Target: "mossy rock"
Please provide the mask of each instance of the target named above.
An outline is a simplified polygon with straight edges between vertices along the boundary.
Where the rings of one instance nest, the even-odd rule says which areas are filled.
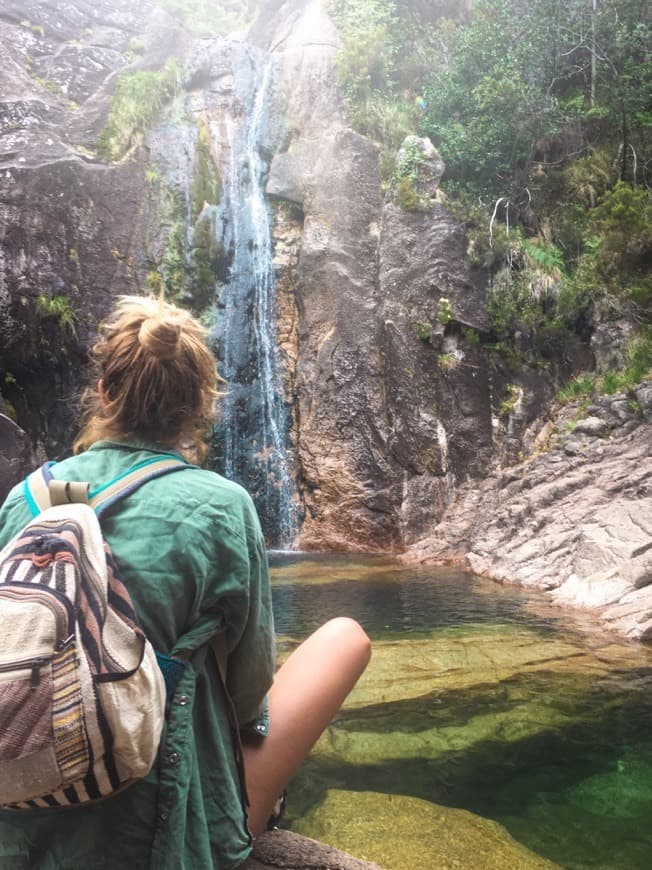
[[[328,842],[339,849],[351,852],[362,859],[376,862],[387,870],[414,870],[421,867],[436,870],[504,870],[511,868],[522,870],[554,870],[557,865],[533,853],[513,839],[501,825],[463,810],[447,808],[416,798],[368,792],[353,792],[331,789],[322,803],[292,826],[298,833]]]

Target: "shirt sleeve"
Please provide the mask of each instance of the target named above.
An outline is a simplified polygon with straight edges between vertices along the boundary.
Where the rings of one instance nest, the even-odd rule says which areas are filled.
[[[19,483],[10,491],[5,501],[0,508],[0,550],[7,545],[15,535],[17,535],[32,518],[31,514],[23,495],[23,483]]]
[[[266,550],[259,521],[250,498],[243,492],[226,523],[223,515],[216,519],[206,505],[201,513],[202,521],[195,515],[192,533],[187,522],[185,548],[191,572],[195,579],[195,604],[188,629],[172,651],[173,656],[191,652],[212,639],[218,633],[225,632],[227,652],[227,689],[236,712],[238,723],[243,726],[253,723],[257,733],[265,733],[266,695],[273,681],[275,666],[275,646],[270,583]]]

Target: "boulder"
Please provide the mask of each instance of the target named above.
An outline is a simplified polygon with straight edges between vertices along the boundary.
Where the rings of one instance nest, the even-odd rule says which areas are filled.
[[[409,178],[414,191],[419,196],[426,200],[435,198],[443,174],[445,170],[445,165],[438,151],[429,138],[409,134],[404,140],[396,156],[396,173],[399,178]]]
[[[635,331],[635,325],[629,321],[623,320],[616,322],[601,322],[597,324],[591,339],[591,347],[595,360],[597,372],[601,374],[610,371],[623,369],[626,364],[627,348]]]
[[[579,421],[573,430],[575,434],[583,434],[598,437],[605,435],[607,432],[609,427],[605,420],[595,416],[590,416]]]
[[[635,391],[636,398],[639,404],[643,418],[648,423],[652,423],[652,381],[639,386]]]

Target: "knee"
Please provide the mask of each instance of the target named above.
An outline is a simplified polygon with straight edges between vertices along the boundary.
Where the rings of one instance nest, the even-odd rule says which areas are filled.
[[[329,634],[331,642],[347,649],[364,668],[369,661],[372,653],[371,641],[361,625],[355,620],[349,617],[336,617],[322,626],[322,630]]]

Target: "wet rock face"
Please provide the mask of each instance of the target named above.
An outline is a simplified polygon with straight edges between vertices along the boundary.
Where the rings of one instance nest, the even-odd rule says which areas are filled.
[[[271,164],[266,192],[300,206],[304,216],[297,271],[298,344],[296,402],[299,425],[297,440],[305,515],[298,546],[313,549],[370,549],[395,547],[399,537],[390,492],[389,465],[379,440],[383,438],[382,363],[375,340],[377,295],[375,275],[381,200],[376,148],[368,140],[352,132],[346,124],[336,84],[335,60],[339,38],[321,3],[293,5],[291,14],[275,31],[257,32],[266,46],[276,44],[279,58],[278,121],[286,131]]]
[[[163,26],[151,3],[135,5],[124,0],[106,4],[81,1],[61,3],[6,1],[0,11],[0,41],[6,62],[1,73],[0,176],[0,367],[2,394],[11,402],[35,443],[42,443],[51,457],[66,451],[76,419],[86,349],[95,334],[98,320],[107,313],[116,294],[134,289],[134,268],[142,248],[141,219],[144,185],[142,154],[118,166],[103,165],[92,150],[104,124],[115,74],[134,60],[129,48],[137,33],[146,34],[139,46],[138,63],[152,61],[148,45],[154,40],[154,56],[165,40],[154,38]]]
[[[2,503],[13,486],[18,483],[33,469],[36,461],[30,440],[24,431],[4,413],[0,404],[0,504]]]
[[[134,251],[138,190],[141,183],[136,162],[123,169],[90,167],[77,160],[62,160],[34,168],[11,166],[4,169],[0,195],[0,243],[3,253],[0,269],[0,364],[5,380],[2,393],[13,403],[35,442],[47,435],[49,450],[62,450],[69,438],[81,386],[79,375],[87,344],[95,333],[98,320],[108,312],[116,293],[129,291],[129,263]]]
[[[304,520],[298,546],[316,549],[400,550],[437,520],[459,481],[483,472],[492,445],[487,366],[482,353],[463,339],[461,329],[482,330],[486,325],[481,277],[467,272],[464,233],[433,197],[443,165],[429,142],[417,139],[427,210],[410,213],[382,200],[376,145],[350,130],[337,85],[335,62],[340,39],[322,1],[270,3],[248,37],[252,46],[218,40],[194,40],[154,4],[74,2],[59,4],[4,4],[0,33],[9,54],[3,110],[9,121],[0,140],[4,161],[0,187],[3,259],[0,269],[0,308],[4,355],[0,367],[12,377],[4,390],[36,443],[47,433],[48,454],[65,452],[81,389],[78,374],[97,325],[118,292],[147,287],[152,268],[174,275],[185,258],[184,299],[206,299],[208,270],[224,282],[233,254],[232,232],[220,210],[220,183],[230,162],[229,112],[244,99],[236,72],[272,48],[279,70],[270,96],[268,132],[259,149],[271,161],[266,194],[300,217],[276,222],[275,252],[279,300],[277,313],[284,399],[291,412],[289,441],[295,453]],[[174,55],[184,64],[184,90],[175,110],[145,136],[144,145],[116,164],[102,163],[95,150],[118,73],[160,68]],[[450,306],[450,325],[439,322],[443,302]],[[70,310],[56,309],[64,298]],[[191,215],[184,235],[184,213]]]
[[[335,60],[339,38],[321,2],[283,5],[287,17],[275,28],[254,31],[263,46],[274,46],[279,58],[278,121],[285,131],[271,163],[267,193],[299,206],[304,217],[295,290],[299,316],[297,374],[298,451],[302,472],[305,517],[298,545],[307,549],[399,550],[424,531],[449,500],[454,482],[483,471],[492,442],[486,359],[460,336],[461,328],[485,329],[487,324],[481,276],[471,276],[466,265],[466,240],[462,229],[433,198],[444,166],[428,140],[407,141],[405,148],[417,150],[423,198],[432,202],[423,211],[408,212],[381,199],[377,146],[350,130],[336,84]],[[451,325],[446,332],[438,317],[442,299],[450,306]],[[454,365],[442,369],[437,359],[445,354]]]
[[[3,97],[0,109],[8,120],[1,138],[4,161],[23,165],[74,156],[79,145],[88,147],[104,122],[111,75],[131,62],[130,44],[137,34],[145,32],[155,6],[147,2],[135,5],[127,0],[118,0],[110,4],[81,0],[62,2],[35,0],[5,0],[0,11],[0,39],[7,62],[3,69]]]
[[[380,240],[378,329],[376,340],[383,349],[383,376],[388,448],[392,464],[394,499],[401,516],[402,543],[410,544],[439,518],[457,483],[482,474],[490,458],[492,445],[487,353],[464,337],[459,328],[484,330],[486,323],[483,291],[466,266],[464,232],[439,203],[423,211],[406,211],[393,204],[384,205]],[[442,304],[449,305],[450,322],[442,324]]]

